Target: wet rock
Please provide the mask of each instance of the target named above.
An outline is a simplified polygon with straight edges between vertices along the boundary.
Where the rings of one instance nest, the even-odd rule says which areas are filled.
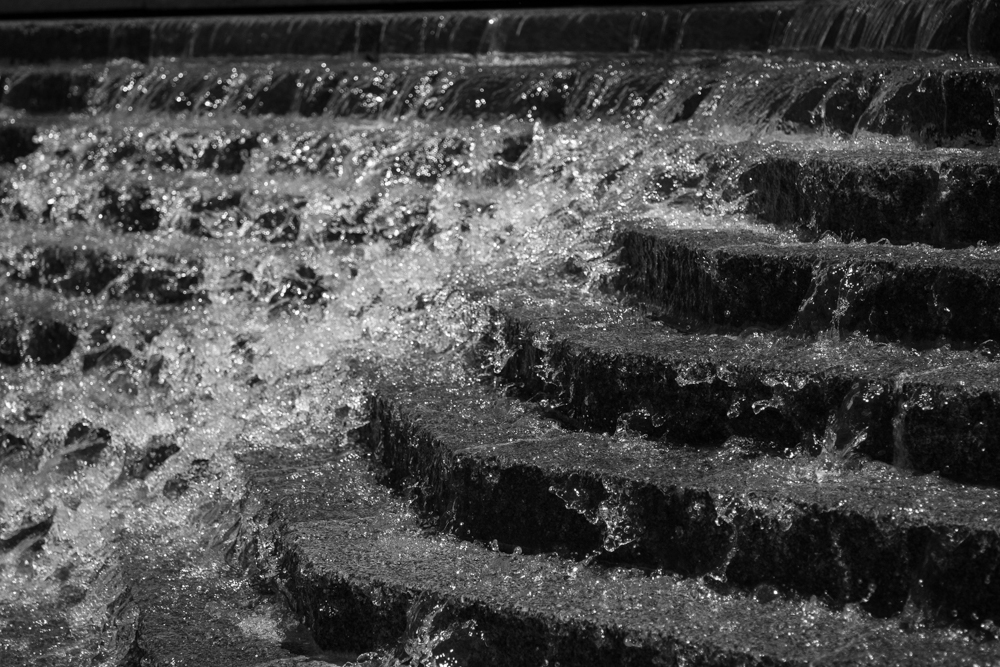
[[[40,550],[43,542],[53,524],[54,512],[47,512],[41,517],[31,517],[16,528],[4,527],[0,532],[0,553],[5,553],[17,550],[21,552],[29,549],[35,551]]]
[[[22,321],[18,316],[0,321],[0,362],[9,365],[17,365],[26,361],[47,365],[59,363],[69,356],[77,342],[77,335],[70,325],[53,319],[42,317]]]
[[[0,261],[8,269],[10,277],[15,280],[65,293],[91,295],[99,293],[123,272],[122,261],[103,249],[53,244],[40,247],[26,247],[9,260]]]
[[[19,158],[29,155],[37,149],[39,144],[34,139],[36,131],[34,127],[19,125],[0,125],[0,164],[7,163],[12,163]]]
[[[131,183],[119,190],[106,185],[101,189],[99,196],[103,204],[98,217],[102,224],[126,232],[148,232],[157,230],[160,223],[160,213],[152,199],[152,195],[148,187]]]
[[[832,232],[846,239],[887,240],[895,244],[919,242],[945,247],[958,247],[983,242],[1000,243],[1000,227],[991,213],[1000,200],[1000,165],[979,155],[964,155],[944,160],[929,160],[919,155],[885,152],[878,155],[860,151],[809,157],[794,155],[771,155],[742,172],[738,179],[739,186],[748,197],[748,209],[770,222],[808,227],[812,235]]]
[[[5,429],[0,429],[0,465],[2,465],[7,461],[18,454],[28,450],[28,442],[23,438],[18,436]]]
[[[246,216],[240,205],[242,201],[242,193],[237,191],[215,194],[203,193],[190,204],[190,214],[181,214],[179,220],[172,221],[171,226],[179,228],[183,231],[192,235],[213,238],[219,238],[238,229],[246,224]]]
[[[171,500],[176,500],[186,493],[190,486],[190,482],[183,476],[179,474],[173,476],[164,483],[163,490],[163,495]]]
[[[196,258],[188,259],[180,259],[172,257],[150,257],[128,267],[128,273],[109,288],[109,295],[118,298],[128,298],[145,300],[160,304],[182,303],[197,298],[205,298],[204,293],[197,289],[202,282],[203,274],[200,260]]]
[[[788,327],[815,334],[825,330],[860,331],[881,341],[886,339],[924,346],[944,339],[964,347],[1000,337],[1000,320],[992,315],[1000,303],[993,304],[994,282],[1000,287],[1000,273],[973,251],[931,251],[920,247],[790,244],[764,232],[670,230],[652,225],[645,229],[626,225],[616,236],[622,267],[614,285],[657,303],[675,322],[693,318],[703,324]]]
[[[122,476],[134,479],[144,479],[180,450],[180,448],[173,439],[167,436],[153,436],[143,451],[134,453],[126,459],[123,467]]]
[[[303,199],[288,199],[280,202],[269,202],[264,210],[256,217],[251,225],[242,229],[240,233],[271,243],[288,243],[293,242],[298,238],[301,222],[298,212],[306,206],[307,201]]]
[[[211,168],[222,174],[231,175],[241,173],[252,151],[260,147],[259,134],[244,131],[237,137],[220,137],[211,142],[199,156],[198,163],[199,168]]]
[[[481,546],[421,536],[418,532],[373,517],[346,521],[328,520],[308,526],[286,520],[287,529],[257,550],[276,555],[261,564],[289,563],[288,570],[278,570],[281,585],[288,590],[297,614],[305,619],[318,645],[326,650],[361,651],[399,643],[399,655],[418,653],[423,656],[469,655],[486,665],[574,664],[582,667],[651,662],[678,662],[719,667],[787,661],[807,663],[818,652],[835,652],[845,663],[903,664],[898,656],[920,656],[927,666],[940,659],[984,661],[995,655],[992,645],[961,642],[961,656],[943,631],[907,634],[891,621],[862,615],[848,619],[820,605],[776,599],[764,606],[747,596],[720,597],[699,583],[672,577],[627,576],[622,570],[607,570],[598,575],[576,562],[545,556],[513,555],[493,552]],[[849,639],[878,636],[878,644]],[[394,547],[387,551],[381,546],[388,539]]]
[[[963,71],[933,70],[902,86],[884,102],[877,117],[864,125],[869,129],[896,136],[912,136],[924,142],[937,145],[955,142],[970,145],[991,145],[996,142],[998,122],[994,110],[994,90],[998,82],[996,73],[981,70]]]
[[[100,427],[95,427],[87,421],[80,421],[69,428],[64,440],[64,446],[59,455],[66,461],[92,464],[96,463],[104,449],[111,443],[111,435],[108,430]]]
[[[326,292],[322,277],[318,276],[310,267],[301,264],[293,274],[285,278],[278,287],[274,289],[268,299],[268,303],[273,307],[286,307],[295,303],[300,303],[306,305],[313,305],[322,299]]]
[[[83,355],[83,364],[82,369],[85,373],[94,369],[112,369],[123,366],[133,355],[131,351],[124,347],[119,345],[113,345]]]
[[[503,137],[500,150],[493,154],[494,161],[489,164],[483,176],[484,183],[502,185],[511,183],[516,177],[518,173],[518,162],[531,145],[533,138],[530,134]]]
[[[598,553],[607,561],[663,568],[693,576],[724,571],[723,579],[744,586],[760,603],[777,604],[782,586],[806,595],[819,595],[836,604],[860,601],[879,616],[898,613],[910,600],[912,577],[925,577],[925,596],[918,603],[945,617],[953,610],[964,617],[997,613],[989,592],[970,592],[992,584],[996,564],[988,554],[1000,553],[1000,540],[981,524],[980,506],[993,491],[981,488],[979,498],[965,497],[959,509],[948,482],[928,483],[882,466],[865,472],[825,468],[820,463],[775,459],[767,463],[666,445],[638,449],[611,438],[554,430],[547,432],[527,414],[515,420],[516,406],[496,396],[464,396],[449,384],[385,388],[371,405],[371,446],[389,470],[391,484],[417,484],[421,491],[415,502],[440,526],[452,527],[462,538],[520,545],[528,552]],[[827,489],[775,483],[775,479],[791,479],[802,464],[838,477]],[[977,547],[966,549],[949,542],[953,521],[963,521],[962,533]],[[925,550],[947,555],[948,565],[927,567]],[[919,526],[912,524],[905,507],[920,508]],[[881,493],[876,499],[869,492],[875,478]],[[464,444],[472,439],[481,448],[470,452]],[[886,510],[899,513],[896,521],[886,521]]]
[[[837,433],[838,443],[853,441],[852,454],[902,464],[922,472],[941,471],[958,480],[994,483],[1000,479],[1000,418],[994,371],[978,353],[942,352],[922,357],[905,350],[854,339],[841,340],[834,355],[822,351],[822,345],[776,335],[724,336],[683,333],[633,318],[611,326],[598,308],[575,302],[571,294],[560,292],[562,311],[527,305],[510,306],[497,315],[501,323],[491,337],[505,346],[507,362],[500,376],[526,396],[544,397],[590,430],[613,431],[624,414],[646,409],[654,430],[646,435],[671,441],[719,445],[734,435],[767,444],[772,453],[803,451],[818,453],[827,439],[827,429],[843,405],[852,404],[866,427],[853,435]]]
[[[40,364],[54,364],[59,363],[69,356],[77,342],[77,336],[73,328],[63,322],[43,320],[36,320],[30,324],[27,330],[22,337],[24,357]]]

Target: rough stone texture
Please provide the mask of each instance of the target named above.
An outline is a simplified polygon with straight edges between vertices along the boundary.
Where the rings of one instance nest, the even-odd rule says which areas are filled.
[[[896,244],[919,242],[944,247],[959,247],[983,242],[993,244],[1000,242],[1000,230],[995,213],[1000,200],[1000,164],[981,154],[945,158],[890,150],[875,151],[863,149],[802,154],[780,152],[763,158],[740,175],[739,186],[748,196],[748,210],[775,224],[803,226],[816,235],[831,231],[848,240],[887,241]]]
[[[68,295],[95,295],[102,292],[114,298],[143,300],[161,304],[179,303],[205,297],[199,287],[202,280],[201,259],[149,253],[142,256],[131,256],[126,252],[112,250],[99,241],[83,245],[59,240],[57,235],[52,235],[50,242],[13,249],[5,256],[0,256],[0,265],[7,269],[8,277],[14,281],[45,288]]]
[[[766,231],[680,230],[651,223],[625,225],[616,235],[614,245],[621,248],[621,270],[612,282],[617,288],[641,296],[665,310],[667,316],[692,323],[694,327],[716,324],[735,327],[764,326],[814,334],[832,329],[841,332],[859,331],[877,340],[889,340],[924,346],[944,341],[960,347],[1000,338],[1000,272],[993,251],[985,249],[950,250],[882,245],[796,243]]]
[[[720,450],[658,445],[635,437],[613,438],[568,432],[526,413],[515,403],[466,386],[404,386],[383,388],[372,402],[370,444],[387,467],[394,486],[416,489],[418,504],[461,537],[539,552],[555,551],[574,556],[599,554],[599,559],[698,576],[708,574],[749,589],[763,585],[822,598],[835,605],[862,601],[865,608],[879,616],[900,614],[908,603],[946,620],[954,613],[968,620],[1000,616],[998,573],[1000,510],[994,511],[1000,492],[902,473],[881,464],[866,464],[845,454],[818,458],[755,458],[731,445]]]
[[[817,602],[734,590],[720,592],[700,581],[634,569],[609,569],[555,557],[506,553],[427,532],[413,514],[359,461],[333,447],[305,455],[275,449],[246,452],[240,459],[248,481],[236,555],[266,585],[284,591],[329,661],[339,655],[387,647],[401,661],[412,655],[484,665],[591,664],[660,664],[683,660],[709,665],[791,665],[823,663],[831,653],[846,664],[933,664],[936,659],[964,665],[991,659],[996,645],[961,639],[962,631],[924,629],[916,633],[903,629],[898,619],[878,620],[862,612],[844,614]],[[463,453],[501,469],[535,489],[545,481],[541,472],[533,481],[518,468],[550,466],[555,457],[567,456],[562,468],[615,465],[605,445],[593,462],[558,449],[548,458],[539,443],[522,441],[495,446],[487,439],[461,445]],[[507,415],[498,429],[483,428],[484,410],[474,405],[470,436],[493,436],[519,427]],[[454,388],[442,394],[414,396],[414,402],[431,399],[422,414],[435,410],[435,400],[466,402],[477,390]],[[646,442],[622,458],[623,467],[657,452]],[[508,482],[491,476],[498,486],[480,486],[481,497],[502,493]],[[416,438],[427,423],[420,420],[397,431]],[[529,450],[541,457],[520,467],[517,456]],[[658,479],[669,474],[666,468],[645,471]],[[445,451],[436,450],[440,466],[447,465]],[[450,443],[464,440],[458,432],[450,434]],[[431,454],[433,447],[425,442],[421,451]],[[508,515],[497,527],[518,519]],[[509,553],[514,544],[498,545]],[[445,420],[462,418],[452,412]]]
[[[612,664],[795,665],[824,661],[830,652],[846,664],[882,665],[951,663],[964,665],[993,658],[994,645],[955,641],[936,632],[906,633],[893,622],[873,620],[862,615],[839,615],[815,603],[774,600],[763,606],[747,596],[718,596],[701,583],[620,571],[596,572],[550,557],[508,555],[392,527],[376,519],[348,521],[313,521],[287,527],[276,548],[284,580],[322,644],[364,646],[371,628],[385,628],[417,638],[449,633],[445,641],[415,644],[434,656],[475,659],[475,664],[516,666],[545,664],[604,665]]]
[[[819,451],[823,445],[846,449],[921,472],[938,471],[957,480],[1000,483],[1000,392],[993,363],[980,354],[939,350],[919,356],[905,350],[855,339],[835,343],[756,334],[745,336],[683,334],[624,313],[610,320],[606,305],[585,303],[567,292],[533,298],[511,297],[512,304],[498,309],[495,328],[487,337],[507,360],[501,374],[527,396],[549,395],[572,425],[610,432],[623,425],[653,437],[695,444],[720,444],[733,435],[749,438],[765,451]]]

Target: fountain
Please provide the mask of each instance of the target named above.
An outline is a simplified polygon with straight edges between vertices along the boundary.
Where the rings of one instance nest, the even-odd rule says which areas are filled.
[[[983,665],[1000,663],[1000,383],[1000,308],[997,7],[991,0],[798,0],[660,7],[0,20],[0,291],[0,665],[299,665]]]

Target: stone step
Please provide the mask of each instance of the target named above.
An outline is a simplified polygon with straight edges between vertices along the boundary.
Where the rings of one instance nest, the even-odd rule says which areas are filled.
[[[700,580],[631,568],[614,568],[546,555],[508,553],[427,531],[401,501],[376,482],[378,470],[366,470],[365,461],[350,449],[325,449],[310,455],[282,449],[250,449],[239,457],[248,483],[236,553],[240,562],[267,588],[282,591],[299,617],[305,620],[318,647],[328,655],[381,650],[383,656],[416,655],[489,665],[588,664],[650,664],[686,660],[708,665],[794,665],[832,662],[869,665],[932,664],[946,656],[955,664],[981,664],[995,658],[996,644],[978,641],[976,631],[926,627],[917,619],[878,619],[851,605],[837,612],[819,600],[783,596],[767,585],[752,594],[736,591],[722,592]],[[483,432],[472,425],[470,435]]]
[[[992,154],[975,151],[938,151],[918,152],[908,148],[846,146],[840,149],[803,151],[784,148],[765,151],[760,159],[739,174],[738,187],[747,197],[747,209],[770,223],[802,227],[815,236],[829,232],[848,240],[887,241],[896,244],[919,242],[942,247],[959,247],[981,243],[1000,244],[1000,227],[994,214],[1000,199],[1000,164]]]
[[[572,426],[610,432],[624,426],[654,438],[717,445],[734,436],[752,439],[758,448],[776,452],[846,450],[920,472],[938,471],[951,478],[991,484],[1000,483],[1000,439],[993,435],[1000,424],[1000,394],[995,363],[985,354],[938,349],[921,353],[855,338],[842,341],[806,340],[755,333],[744,335],[684,334],[607,303],[595,302],[567,291],[530,294],[509,294],[495,312],[484,339],[496,369],[525,396],[548,397]]]
[[[371,404],[370,445],[389,470],[389,481],[399,488],[412,489],[421,508],[436,515],[438,525],[455,531],[460,537],[521,548],[531,553],[552,552],[712,578],[759,592],[766,588],[821,598],[836,606],[857,602],[880,617],[900,614],[908,605],[944,619],[994,618],[1000,611],[1000,584],[994,583],[1000,551],[998,490],[964,486],[931,476],[913,476],[880,463],[866,463],[829,453],[821,457],[759,458],[731,446],[720,449],[667,446],[632,436],[614,438],[566,431],[515,402],[469,385],[395,385],[379,389]]]
[[[130,59],[139,60],[174,57],[256,57],[276,54],[377,57],[382,54],[434,55],[439,53],[470,54],[537,52],[629,53],[718,48],[764,50],[787,23],[795,3],[772,2],[747,5],[564,9],[467,9],[425,13],[425,7],[408,12],[331,12],[304,14],[74,20],[7,20],[0,23],[0,61],[29,62]]]
[[[62,64],[0,67],[1,105],[35,114],[63,112],[185,112],[201,118],[229,112],[241,116],[275,115],[329,116],[390,119],[399,117],[504,118],[551,121],[613,117],[699,130],[740,126],[754,136],[759,132],[851,136],[868,133],[905,137],[925,146],[991,146],[997,139],[998,121],[993,113],[1000,70],[993,66],[950,58],[921,61],[834,59],[820,61],[767,54],[749,58],[728,54],[676,54],[663,58],[640,53],[584,56],[547,51],[527,57],[494,57],[488,62],[447,54],[426,56],[418,67],[409,57],[360,55],[336,58],[291,58],[233,63],[194,58],[155,60],[147,64],[116,60],[100,65]]]
[[[621,224],[614,238],[621,267],[611,284],[652,303],[674,321],[685,322],[695,330],[706,325],[784,328],[798,333],[817,334],[825,331],[860,332],[876,340],[900,341],[920,348],[943,343],[965,348],[1000,338],[1000,256],[991,248],[944,250],[918,246],[895,246],[876,244],[800,243],[786,236],[763,230],[729,228],[687,229],[654,221]]]

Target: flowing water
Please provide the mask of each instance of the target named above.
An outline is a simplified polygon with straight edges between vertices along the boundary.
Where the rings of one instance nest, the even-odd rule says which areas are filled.
[[[358,656],[323,653],[286,610],[279,593],[256,588],[239,567],[238,536],[247,528],[247,459],[280,454],[296,472],[281,484],[318,484],[320,475],[346,480],[361,505],[386,495],[348,433],[361,422],[366,390],[398,369],[420,364],[426,373],[460,377],[484,326],[484,302],[501,289],[565,284],[597,294],[616,267],[606,251],[618,221],[641,216],[675,228],[765,229],[781,242],[795,243],[796,231],[763,226],[747,213],[738,178],[770,152],[795,148],[801,157],[841,151],[857,160],[887,152],[937,161],[974,154],[995,140],[980,129],[1000,126],[996,113],[975,130],[930,126],[913,110],[968,72],[996,78],[996,66],[964,55],[936,54],[913,60],[814,58],[775,54],[590,57],[550,54],[401,58],[168,59],[80,65],[66,70],[80,88],[77,113],[57,113],[39,101],[53,68],[21,67],[4,78],[3,122],[36,125],[40,149],[0,168],[4,305],[23,322],[42,314],[69,323],[76,340],[59,364],[32,356],[0,370],[0,628],[0,662],[6,665],[138,664],[135,645],[120,637],[149,626],[153,644],[189,633],[191,650],[175,664],[265,664],[298,655],[340,664]],[[935,3],[871,3],[850,16],[842,3],[817,3],[787,25],[782,48],[938,49],[958,2]],[[796,484],[832,481],[868,433],[855,416],[879,389],[858,386],[820,440],[821,457],[797,459],[780,473]],[[437,646],[477,632],[466,624],[435,632],[433,607],[413,620],[402,652],[363,657],[367,664],[431,664]],[[108,280],[37,275],[46,248],[57,246],[74,258],[90,249],[111,250]],[[608,489],[609,499],[585,517],[605,527],[609,552],[632,540],[623,489]],[[986,1],[973,3],[967,32],[973,53],[983,41],[974,18],[993,10]],[[820,335],[816,353],[837,354],[839,332]],[[780,409],[777,393],[752,410]],[[451,44],[462,34],[461,21],[447,28]]]

